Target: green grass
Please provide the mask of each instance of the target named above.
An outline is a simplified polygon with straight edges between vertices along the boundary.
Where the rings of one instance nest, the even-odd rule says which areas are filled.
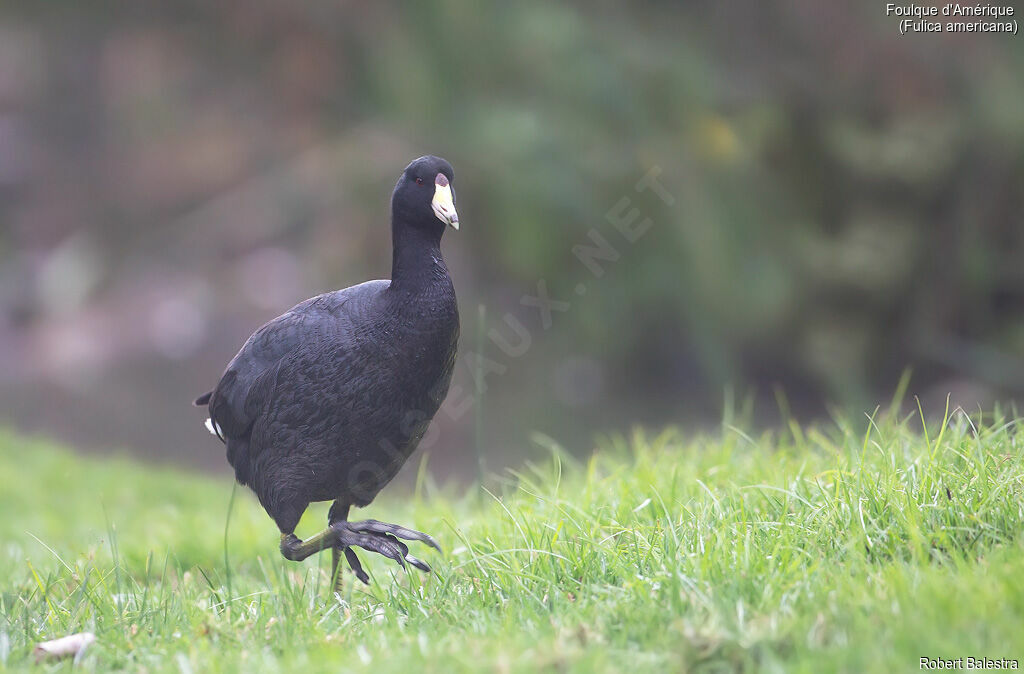
[[[976,424],[959,414],[923,434],[919,420],[844,423],[750,436],[734,429],[696,437],[676,431],[608,440],[592,460],[579,464],[559,452],[488,489],[437,487],[423,475],[412,497],[388,492],[363,514],[433,532],[447,549],[443,557],[421,547],[417,553],[436,567],[434,576],[403,573],[382,558],[361,555],[374,583],[368,589],[350,580],[342,597],[328,592],[329,554],[300,565],[279,558],[277,530],[249,494],[239,489],[226,535],[230,482],[120,460],[83,458],[40,441],[0,434],[0,663],[11,669],[32,668],[31,648],[39,641],[89,629],[99,636],[76,669],[186,672],[359,671],[416,673],[439,671],[675,671],[882,672],[917,671],[919,656],[1024,658],[1024,439],[1016,422]],[[317,506],[302,522],[300,536],[319,530],[326,508]]]

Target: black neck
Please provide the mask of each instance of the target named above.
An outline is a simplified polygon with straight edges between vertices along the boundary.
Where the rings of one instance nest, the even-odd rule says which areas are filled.
[[[392,227],[393,247],[392,287],[398,288],[417,289],[447,278],[448,274],[440,249],[440,241],[444,227],[430,228],[413,226],[403,223],[393,221]]]

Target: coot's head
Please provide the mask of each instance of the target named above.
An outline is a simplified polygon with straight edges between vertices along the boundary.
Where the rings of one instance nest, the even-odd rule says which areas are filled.
[[[450,225],[457,230],[460,226],[455,206],[455,194],[453,188],[453,171],[451,166],[444,158],[428,155],[416,159],[407,166],[397,183],[392,198],[392,210],[394,224],[423,228],[441,233],[446,225]]]

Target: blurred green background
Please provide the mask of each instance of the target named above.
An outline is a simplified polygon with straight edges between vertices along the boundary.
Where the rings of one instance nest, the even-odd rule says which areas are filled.
[[[780,390],[798,417],[826,415],[831,405],[868,410],[890,397],[905,367],[913,367],[912,390],[931,407],[952,400],[968,409],[1024,396],[1024,40],[1006,34],[901,35],[881,3],[607,3],[384,3],[231,1],[4,3],[0,12],[0,416],[18,428],[55,435],[87,448],[126,447],[163,460],[224,470],[222,451],[188,402],[215,383],[224,365],[254,328],[306,297],[389,273],[388,197],[400,170],[415,156],[434,152],[453,162],[462,228],[443,242],[460,301],[464,333],[453,395],[426,444],[435,470],[473,471],[478,445],[491,466],[519,462],[535,430],[583,450],[594,433],[645,423],[717,424],[727,406],[753,400],[755,422],[776,423]],[[650,227],[633,243],[615,228],[613,217],[650,218]],[[580,245],[607,245],[599,278],[580,259]],[[547,325],[531,299],[541,284],[557,305]],[[635,186],[653,170],[668,195]]]

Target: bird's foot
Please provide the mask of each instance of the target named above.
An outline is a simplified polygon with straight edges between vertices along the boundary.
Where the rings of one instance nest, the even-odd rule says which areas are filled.
[[[283,556],[292,561],[301,561],[328,548],[332,548],[334,560],[332,574],[337,582],[337,572],[338,553],[343,552],[352,570],[361,581],[368,584],[369,579],[353,549],[357,547],[380,554],[395,561],[404,567],[409,564],[425,572],[432,571],[427,563],[409,554],[408,546],[399,539],[420,541],[440,551],[440,547],[434,539],[427,534],[396,525],[370,520],[355,522],[340,520],[330,524],[327,529],[304,541],[300,540],[292,533],[282,534],[280,548]]]
[[[337,537],[336,549],[342,550],[351,568],[358,579],[368,585],[369,579],[353,549],[357,547],[379,554],[393,560],[403,567],[409,564],[422,571],[429,573],[431,569],[427,563],[409,554],[409,547],[400,539],[420,541],[440,551],[438,543],[429,535],[397,525],[385,523],[374,520],[365,520],[356,522],[340,521],[332,523],[329,528]]]

